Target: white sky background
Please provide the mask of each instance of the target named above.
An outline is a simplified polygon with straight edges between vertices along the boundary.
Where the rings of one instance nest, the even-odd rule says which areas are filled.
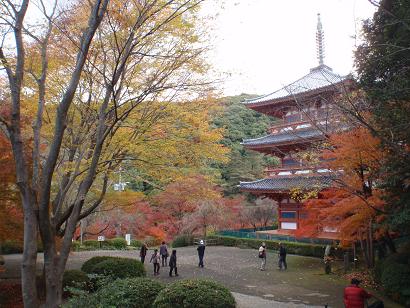
[[[353,71],[353,51],[360,35],[361,21],[372,16],[376,8],[366,0],[225,0],[221,6],[222,1],[214,1],[206,2],[203,9],[205,14],[218,15],[211,22],[212,29],[210,35],[213,48],[209,56],[210,61],[218,72],[223,74],[223,81],[221,85],[224,95],[237,95],[242,93],[265,94],[272,92],[308,73],[310,69],[318,65],[316,53],[316,37],[317,13],[321,13],[321,17],[325,40],[325,64],[331,67],[334,72],[344,75]]]

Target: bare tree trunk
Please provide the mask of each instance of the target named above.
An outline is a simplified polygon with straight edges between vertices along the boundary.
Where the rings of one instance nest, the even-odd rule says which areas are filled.
[[[21,267],[21,278],[24,307],[33,308],[38,307],[38,300],[36,282],[37,241],[38,227],[37,218],[33,209],[33,205],[30,201],[31,198],[26,194],[21,196],[23,196],[22,200],[24,209],[24,238],[23,255]]]

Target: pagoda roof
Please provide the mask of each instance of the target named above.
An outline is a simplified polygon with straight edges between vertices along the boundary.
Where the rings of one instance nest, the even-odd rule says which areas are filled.
[[[306,94],[322,89],[334,87],[336,90],[336,85],[350,79],[349,76],[342,76],[333,72],[331,68],[325,65],[320,65],[312,69],[311,69],[309,73],[301,78],[290,84],[285,86],[284,87],[269,94],[260,96],[252,99],[245,99],[244,104],[250,107],[254,105],[266,105],[280,101],[294,99],[294,97]]]
[[[311,176],[295,175],[285,176],[283,175],[272,178],[268,178],[254,181],[250,182],[240,182],[239,187],[242,191],[267,192],[265,193],[285,192],[290,190],[293,188],[297,188],[302,190],[306,190],[316,188],[322,189],[331,186],[335,176],[327,173],[328,174],[317,175]]]
[[[313,139],[320,139],[325,137],[324,133],[318,129],[311,129],[309,130],[301,130],[287,131],[280,133],[267,135],[259,138],[251,139],[244,139],[241,144],[245,146],[265,146],[281,144],[286,143],[290,143],[296,141],[303,143],[304,141],[309,142]]]

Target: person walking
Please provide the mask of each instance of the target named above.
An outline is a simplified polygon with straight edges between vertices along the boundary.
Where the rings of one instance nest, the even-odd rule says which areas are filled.
[[[151,256],[150,263],[152,262],[154,266],[154,276],[157,275],[159,275],[160,263],[160,255],[157,248],[156,250],[155,248],[153,255]]]
[[[169,255],[168,252],[167,246],[164,241],[163,241],[160,247],[159,253],[160,253],[162,261],[162,267],[168,266],[167,265],[167,259]]]
[[[172,277],[172,273],[174,269],[175,275],[175,276],[179,276],[177,270],[177,261],[176,250],[172,250],[172,253],[170,257],[169,266],[170,267],[169,276]]]
[[[142,263],[144,264],[145,260],[145,259],[147,252],[148,249],[146,244],[144,243],[143,243],[140,249],[140,258]]]
[[[280,270],[285,269],[286,271],[287,267],[286,256],[287,252],[285,246],[281,243],[279,243],[279,259],[278,266]]]
[[[197,248],[198,253],[199,261],[198,267],[204,267],[203,259],[204,259],[205,248],[205,244],[203,240],[200,240],[199,245]]]
[[[263,271],[265,270],[266,262],[266,245],[263,241],[259,249],[258,254],[258,255],[261,260],[260,270]]]
[[[346,308],[363,308],[365,307],[365,303],[368,299],[372,297],[372,295],[364,290],[359,285],[361,281],[355,278],[354,277],[351,281],[351,285],[346,287],[344,290],[344,303]]]

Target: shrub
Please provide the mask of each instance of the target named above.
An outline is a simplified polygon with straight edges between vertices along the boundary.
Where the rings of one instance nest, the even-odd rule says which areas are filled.
[[[4,254],[19,254],[23,252],[23,243],[7,240],[1,243],[1,252]]]
[[[79,251],[81,246],[80,242],[78,241],[73,241],[71,245],[71,250],[74,251]]]
[[[127,247],[127,243],[125,239],[121,238],[113,238],[115,239],[110,239],[105,242],[104,241],[104,246],[109,246],[115,249],[121,250],[125,250]]]
[[[152,306],[157,308],[180,307],[184,307],[189,308],[193,307],[208,308],[228,308],[236,306],[234,298],[228,289],[218,283],[207,280],[182,280],[169,285],[159,293]]]
[[[138,240],[132,239],[131,242],[131,246],[136,247],[140,247],[142,246],[142,242]]]
[[[92,271],[93,274],[108,276],[112,277],[114,279],[120,278],[137,277],[142,277],[146,275],[144,265],[140,261],[132,259],[126,258],[120,258],[114,257],[100,262],[93,266]]]
[[[84,242],[83,240],[83,245],[88,248],[92,248],[97,249],[100,247],[100,243],[96,240],[85,240]]]
[[[179,247],[183,247],[193,245],[194,241],[194,239],[192,235],[180,235],[175,238],[172,243],[172,247],[176,248]]]
[[[211,236],[207,239],[217,240],[218,244],[225,246],[244,247],[249,248],[258,249],[262,242],[265,242],[267,249],[279,250],[279,241],[256,239],[238,238],[234,237],[222,236]],[[289,254],[294,254],[298,255],[318,257],[322,258],[324,254],[324,245],[302,243],[288,242],[281,241],[285,246]],[[342,249],[339,249],[340,253],[344,253]]]
[[[385,289],[388,294],[395,300],[405,305],[410,305],[410,287],[409,283],[410,279],[410,268],[407,264],[391,263],[384,268],[382,272],[381,278],[381,282]]]
[[[158,294],[164,287],[160,282],[145,278],[128,278],[126,279],[119,279],[103,287],[95,293],[93,294],[72,299],[65,307],[87,307],[85,306],[94,307],[111,307],[132,308],[136,307],[141,308],[147,308],[152,307],[152,304]]]
[[[149,236],[144,239],[144,241],[147,245],[149,247],[159,246],[161,244],[162,240],[159,238],[157,238]]]
[[[97,256],[91,258],[85,262],[83,264],[81,268],[82,271],[86,273],[91,274],[94,266],[99,263],[106,260],[111,259],[116,257],[106,256]]]
[[[83,290],[87,290],[89,286],[90,281],[87,275],[87,274],[82,271],[78,270],[68,270],[64,272],[63,279],[63,292],[64,290],[67,296],[70,292],[66,290],[66,287],[74,288]]]

